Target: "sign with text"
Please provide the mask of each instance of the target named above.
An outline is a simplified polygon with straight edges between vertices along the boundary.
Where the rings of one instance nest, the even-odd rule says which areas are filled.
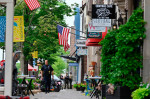
[[[5,37],[6,25],[6,17],[4,16],[0,16],[0,42],[5,42]]]
[[[114,5],[92,5],[92,19],[116,19],[116,12],[115,14],[116,6]]]
[[[102,38],[102,32],[88,32],[87,34],[87,38]]]
[[[13,38],[13,42],[24,42],[25,38],[24,37],[24,20],[23,16],[14,16],[14,29],[13,34],[14,32],[13,36],[14,34]]]
[[[87,49],[77,49],[77,55],[80,55],[78,56],[83,55],[87,55]]]
[[[69,63],[69,66],[79,66],[79,63]]]
[[[13,36],[13,42],[24,42],[24,38],[25,40],[24,35],[24,20],[23,16],[14,16],[14,21]],[[0,16],[0,42],[5,42],[5,38],[6,24],[6,16]]]
[[[89,22],[88,27],[88,32],[105,32],[106,27],[94,26],[93,26],[92,22]]]
[[[76,46],[82,47],[86,47],[86,39],[77,39],[76,42]]]
[[[100,26],[105,27],[111,27],[111,19],[92,19],[92,24],[93,26],[97,26],[102,27]]]

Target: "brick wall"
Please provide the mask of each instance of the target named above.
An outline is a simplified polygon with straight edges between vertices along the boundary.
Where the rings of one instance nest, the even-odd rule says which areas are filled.
[[[70,55],[72,55],[75,51],[76,50],[75,43],[75,34],[74,36],[75,32],[75,30],[73,29],[71,29],[71,33],[74,33],[74,34],[71,34],[70,37]],[[75,28],[73,25],[72,28]]]

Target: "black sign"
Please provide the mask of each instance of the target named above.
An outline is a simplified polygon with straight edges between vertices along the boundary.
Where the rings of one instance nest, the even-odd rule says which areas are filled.
[[[87,34],[87,38],[102,38],[102,32],[88,32]]]
[[[92,5],[92,19],[116,19],[116,15],[115,11],[116,7],[115,5]]]

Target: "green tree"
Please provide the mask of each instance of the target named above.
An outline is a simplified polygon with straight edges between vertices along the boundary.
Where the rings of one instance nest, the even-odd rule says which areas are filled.
[[[142,57],[140,51],[140,47],[141,47],[143,43],[143,39],[145,38],[145,33],[144,35],[145,29],[144,27],[145,23],[143,17],[143,10],[139,8],[140,9],[135,10],[126,24],[121,26],[118,30],[114,31],[110,32],[102,42],[102,47],[103,45],[102,52],[102,75],[105,77],[104,80],[108,80],[106,82],[112,83],[116,85],[125,86],[127,86],[131,88],[132,89],[139,85],[141,81],[142,80],[140,76],[139,69],[142,68]]]
[[[60,75],[60,74],[64,73],[65,68],[66,70],[67,63],[65,62],[64,61],[62,58],[58,57],[56,57],[57,62],[56,60],[52,66],[54,70],[55,74],[55,75],[59,77]]]
[[[27,72],[27,68],[28,60],[32,59],[31,52],[35,51],[36,49],[39,53],[39,58],[43,59],[47,59],[49,60],[51,64],[55,62],[57,60],[53,57],[57,51],[62,52],[60,47],[61,47],[58,43],[58,37],[57,28],[56,30],[57,23],[63,24],[65,26],[64,16],[70,16],[75,14],[74,10],[73,12],[75,6],[77,6],[77,4],[72,5],[72,7],[69,6],[64,2],[60,0],[38,0],[41,6],[42,7],[38,9],[33,11],[30,11],[28,7],[24,1],[22,3],[22,0],[17,0],[16,6],[15,7],[15,11],[14,15],[17,16],[24,16],[25,32],[25,42],[21,43],[14,43],[14,51],[17,50],[22,50],[23,53],[25,57],[25,72]],[[6,10],[5,7],[1,7],[0,12],[2,12],[1,15],[5,15]],[[0,46],[4,46],[4,43],[1,43]],[[21,44],[21,48],[19,48],[20,46]],[[36,44],[35,42],[36,40]]]

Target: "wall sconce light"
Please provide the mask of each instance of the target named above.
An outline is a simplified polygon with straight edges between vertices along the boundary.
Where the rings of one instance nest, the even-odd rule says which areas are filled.
[[[118,19],[119,20],[114,20],[114,23],[112,25],[112,29],[115,29],[113,30],[117,29],[117,25],[116,21],[118,21],[118,27],[123,24],[124,24],[124,19],[123,21],[122,15],[125,15],[125,23],[127,20],[127,10],[125,10],[125,14],[121,14],[119,9],[119,15],[120,15]]]
[[[112,25],[112,29],[115,30],[117,29],[117,26],[116,21],[118,20],[114,20],[114,23]]]

